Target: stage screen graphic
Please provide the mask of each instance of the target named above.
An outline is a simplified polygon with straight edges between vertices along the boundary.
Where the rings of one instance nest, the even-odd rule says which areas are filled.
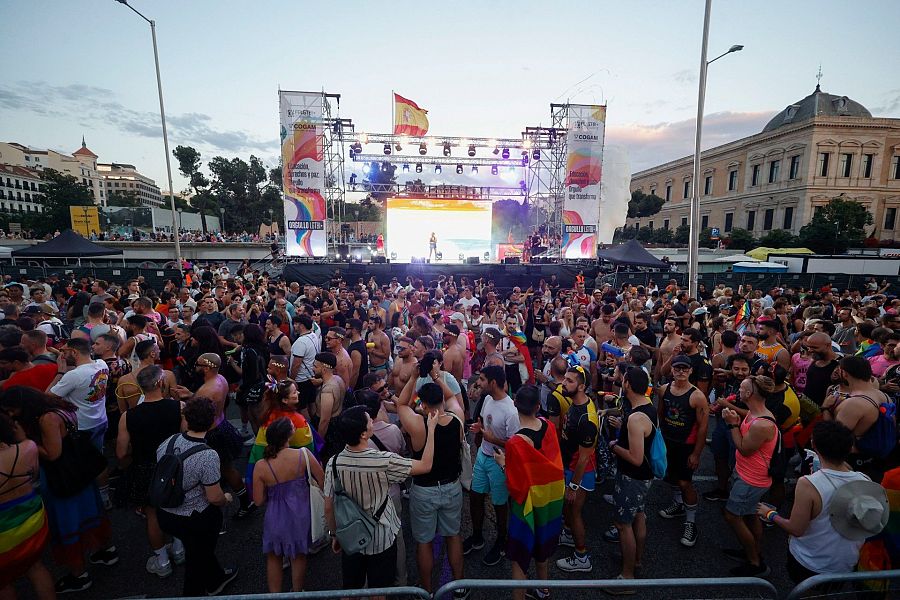
[[[437,251],[442,254],[442,262],[458,262],[461,254],[466,258],[478,256],[483,262],[486,253],[491,254],[491,235],[492,203],[488,201],[478,201],[451,199],[388,198],[386,220],[386,255],[393,261],[408,262],[414,257],[428,258],[429,254],[429,241],[433,231],[437,239]]]

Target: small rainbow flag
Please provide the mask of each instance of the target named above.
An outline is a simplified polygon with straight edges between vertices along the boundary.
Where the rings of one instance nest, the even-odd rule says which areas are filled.
[[[266,430],[268,425],[280,418],[285,417],[292,421],[295,427],[295,432],[287,444],[292,448],[307,448],[316,455],[322,446],[316,442],[317,435],[301,413],[290,411],[273,411],[269,417],[265,425],[260,427],[254,444],[249,454],[245,478],[246,487],[252,491],[252,481],[253,471],[256,463],[263,458],[264,451],[267,446]]]
[[[527,381],[523,381],[522,383],[534,384],[535,381],[534,376],[533,366],[529,350],[527,344],[527,339],[524,332],[520,331],[516,331],[512,333],[507,333],[510,340],[524,357],[528,376]]]
[[[746,331],[752,316],[752,309],[750,301],[746,300],[742,306],[741,306],[736,314],[734,324],[735,322],[735,329],[737,333],[742,334]]]

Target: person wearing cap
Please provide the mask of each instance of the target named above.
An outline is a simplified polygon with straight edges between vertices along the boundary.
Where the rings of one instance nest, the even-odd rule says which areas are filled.
[[[26,308],[25,313],[35,319],[36,324],[35,329],[42,331],[47,334],[51,344],[55,346],[66,340],[69,336],[62,321],[58,317],[59,313],[55,306],[45,302],[39,305],[32,305]]]
[[[26,306],[39,306],[45,303],[51,304],[54,308],[58,308],[55,302],[46,299],[47,293],[45,287],[39,284],[34,286],[29,290],[31,302]]]
[[[890,511],[885,489],[861,473],[851,470],[847,463],[854,443],[853,433],[840,422],[819,422],[813,430],[812,446],[819,458],[820,468],[812,474],[799,478],[796,485],[794,501],[789,517],[782,516],[771,505],[760,503],[757,507],[758,517],[776,525],[789,534],[789,549],[786,566],[788,574],[795,584],[817,574],[849,573],[854,571],[859,559],[859,552],[865,540],[881,532],[888,522]]]
[[[666,482],[676,490],[673,505],[659,511],[659,515],[667,519],[684,517],[685,521],[680,542],[683,546],[694,547],[700,533],[696,525],[696,516],[698,505],[698,493],[692,482],[694,472],[699,466],[701,454],[705,446],[708,423],[709,405],[705,394],[689,382],[693,367],[691,359],[684,355],[676,355],[671,362],[673,381],[662,386],[659,391],[658,414],[660,430],[666,443],[667,465]]]
[[[790,352],[779,341],[778,336],[780,323],[773,319],[759,319],[757,322],[757,333],[761,339],[757,349],[757,352],[766,358],[767,363],[771,364],[776,363],[789,371],[791,360]]]
[[[336,423],[342,412],[347,386],[343,379],[335,372],[337,365],[337,358],[333,352],[326,351],[316,354],[313,365],[314,377],[322,382],[318,388],[315,400],[315,414],[312,418],[313,424],[316,430],[325,442],[321,455],[323,462],[343,449],[344,445]],[[333,329],[327,334],[332,335]]]
[[[8,293],[9,297],[8,302],[13,304],[20,308],[24,308],[26,306],[27,302],[24,297],[24,293],[26,288],[25,284],[14,282],[5,284],[4,288]]]

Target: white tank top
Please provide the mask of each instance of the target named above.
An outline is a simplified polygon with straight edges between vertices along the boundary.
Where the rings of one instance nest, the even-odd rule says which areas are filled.
[[[822,500],[822,511],[811,521],[805,534],[800,537],[789,537],[789,550],[796,560],[804,567],[816,573],[847,573],[853,571],[858,562],[860,549],[864,540],[854,541],[841,536],[831,525],[829,513],[831,500],[837,488],[848,482],[868,479],[864,474],[851,471],[847,472],[822,469],[807,477],[819,493]]]

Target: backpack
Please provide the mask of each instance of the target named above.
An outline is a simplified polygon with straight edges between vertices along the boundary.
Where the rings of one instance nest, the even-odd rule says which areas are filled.
[[[759,417],[775,424],[776,438],[776,443],[768,466],[767,473],[770,477],[783,476],[787,465],[787,456],[783,451],[782,444],[783,440],[780,428],[776,419],[766,416]]]
[[[663,479],[667,472],[668,463],[667,462],[667,448],[661,432],[658,426],[654,425],[654,433],[647,459],[652,472],[655,478],[659,479]]]
[[[182,453],[176,453],[175,443],[180,434],[175,434],[169,440],[165,453],[159,460],[154,470],[153,476],[149,490],[148,498],[150,505],[159,508],[174,508],[183,504],[186,490],[183,489],[183,463],[189,456],[210,448],[205,444],[197,444]]]
[[[54,347],[57,348],[63,345],[71,336],[71,330],[64,324],[53,322],[46,323],[49,325],[53,332],[49,337],[49,344]]]
[[[334,498],[334,514],[336,526],[335,534],[344,552],[348,554],[356,554],[362,552],[371,545],[374,539],[375,528],[383,514],[389,500],[388,494],[378,510],[372,515],[362,509],[359,505],[345,490],[339,478],[336,464],[339,454],[332,459]]]
[[[897,428],[895,419],[896,405],[891,402],[878,403],[873,399],[867,396],[861,396],[878,409],[878,416],[876,422],[861,436],[856,441],[855,446],[861,453],[880,458],[886,458],[897,445]]]

